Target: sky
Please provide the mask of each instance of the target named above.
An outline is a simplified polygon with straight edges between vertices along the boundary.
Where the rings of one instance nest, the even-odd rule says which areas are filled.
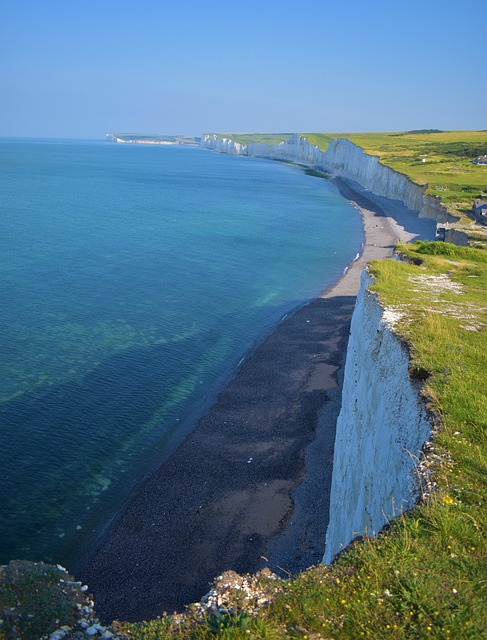
[[[485,54],[485,32],[487,5],[483,0],[106,0],[18,0],[0,3],[0,136],[90,138],[102,138],[107,132],[200,135],[205,132],[323,132],[400,131],[424,128],[453,129],[487,129],[487,58]]]

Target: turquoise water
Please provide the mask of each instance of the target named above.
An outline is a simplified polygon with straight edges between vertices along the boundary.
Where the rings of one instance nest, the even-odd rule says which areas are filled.
[[[335,281],[360,248],[362,233],[359,215],[326,180],[307,176],[299,168],[264,160],[214,154],[197,148],[118,145],[99,142],[0,140],[0,434],[2,442],[0,484],[0,563],[16,558],[69,562],[79,547],[113,515],[139,480],[181,440],[255,341],[275,326],[283,315]]]

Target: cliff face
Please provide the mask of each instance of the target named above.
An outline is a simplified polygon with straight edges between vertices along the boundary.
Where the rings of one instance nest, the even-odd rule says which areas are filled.
[[[401,201],[410,209],[421,212],[423,205],[423,198],[425,187],[412,183],[407,176],[396,172],[390,168],[380,164],[378,157],[366,154],[362,149],[346,139],[338,139],[330,142],[326,155],[330,170],[336,175],[354,180],[374,193],[378,195]]]
[[[226,153],[289,161],[312,166],[342,178],[353,180],[378,195],[401,201],[410,209],[418,212],[420,217],[426,217],[442,222],[455,220],[446,211],[439,199],[425,194],[426,187],[414,183],[406,176],[380,163],[378,157],[369,155],[361,148],[344,138],[339,138],[331,141],[327,150],[323,152],[316,146],[312,145],[302,136],[294,134],[286,141],[276,145],[270,145],[259,143],[241,144],[229,139],[220,139],[215,135],[202,135],[201,146],[205,148]]]
[[[419,495],[419,484],[416,471],[421,449],[432,430],[424,406],[408,373],[409,357],[406,349],[390,327],[390,313],[382,308],[374,295],[366,289],[371,280],[365,271],[362,275],[362,286],[357,299],[352,321],[345,368],[341,410],[338,418],[333,467],[332,486],[330,500],[330,519],[327,532],[324,562],[328,563],[358,535],[375,535],[391,519],[414,505]]]

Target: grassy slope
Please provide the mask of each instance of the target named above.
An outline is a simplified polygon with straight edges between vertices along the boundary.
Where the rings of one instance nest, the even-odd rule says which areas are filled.
[[[404,314],[396,330],[408,340],[411,347],[412,369],[430,373],[425,390],[443,421],[427,459],[437,488],[423,504],[399,518],[377,539],[366,539],[351,546],[331,568],[320,566],[312,568],[288,582],[267,582],[267,590],[279,590],[272,605],[262,608],[257,618],[243,614],[220,618],[189,615],[177,624],[172,617],[140,625],[128,625],[124,628],[135,638],[214,637],[216,628],[220,625],[220,637],[245,638],[482,638],[487,620],[485,589],[487,547],[485,535],[487,520],[484,505],[487,499],[486,454],[487,401],[485,387],[487,250],[458,247],[445,243],[418,243],[400,246],[399,250],[418,264],[388,260],[372,263],[371,270],[376,279],[374,289],[383,303]],[[443,284],[453,282],[457,289],[453,292]]]

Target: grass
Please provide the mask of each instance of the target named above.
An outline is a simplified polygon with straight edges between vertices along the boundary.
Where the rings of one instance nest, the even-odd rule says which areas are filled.
[[[321,171],[309,168],[306,168],[305,171],[306,175],[327,179],[331,177],[328,173]]]
[[[399,325],[400,332],[412,344],[411,363],[413,367],[422,367],[433,375],[428,387],[428,391],[444,418],[446,427],[443,433],[460,430],[463,434],[467,429],[472,455],[475,445],[485,445],[484,437],[487,432],[487,397],[482,373],[486,354],[485,327],[487,323],[487,251],[483,249],[466,248],[444,243],[416,243],[412,245],[399,245],[398,250],[417,261],[422,260],[420,265],[404,264],[393,261],[372,264],[372,272],[378,276],[373,288],[387,304],[404,315]],[[456,438],[443,443],[440,436],[440,442],[456,455],[458,442]],[[481,468],[482,461],[468,462],[471,467]],[[401,279],[401,291],[397,289]]]
[[[91,612],[91,602],[79,583],[62,568],[44,564],[21,561],[12,561],[8,566],[0,567],[0,640],[37,640],[48,635],[63,626],[73,628],[85,612]]]
[[[195,638],[332,638],[336,639],[373,638],[433,638],[478,639],[484,637],[487,626],[486,589],[487,581],[486,502],[487,498],[486,457],[487,398],[485,388],[487,251],[441,243],[421,242],[397,247],[407,261],[386,260],[371,263],[370,269],[375,279],[372,289],[383,303],[401,314],[396,330],[410,345],[412,375],[420,371],[426,380],[422,394],[441,421],[422,466],[431,479],[424,486],[423,503],[397,519],[376,539],[367,538],[356,541],[330,566],[315,566],[288,581],[259,577],[259,585],[268,593],[271,603],[260,607],[242,605],[236,589],[233,607],[230,593],[223,618],[195,609],[182,616],[168,616],[146,623],[121,625],[130,638],[149,640],[182,637]]]

